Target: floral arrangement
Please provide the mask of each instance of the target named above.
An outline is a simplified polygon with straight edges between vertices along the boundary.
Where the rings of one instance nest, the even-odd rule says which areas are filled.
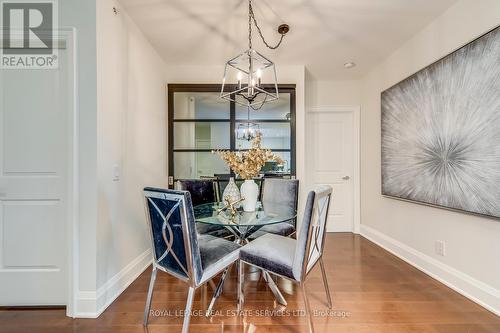
[[[269,149],[265,149],[261,147],[261,140],[262,136],[261,133],[257,133],[256,137],[252,141],[252,146],[248,151],[244,152],[238,151],[239,152],[223,151],[219,150],[211,152],[220,156],[225,163],[237,174],[242,178],[246,180],[250,180],[259,175],[261,169],[267,161],[274,161],[281,165],[285,162],[280,157],[276,155]]]

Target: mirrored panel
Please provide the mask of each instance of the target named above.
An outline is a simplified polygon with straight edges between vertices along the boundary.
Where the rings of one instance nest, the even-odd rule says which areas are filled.
[[[250,119],[261,119],[284,120],[290,120],[291,116],[290,99],[290,93],[280,93],[278,100],[267,103],[259,110],[250,110]],[[236,104],[236,120],[248,120],[248,112],[247,108]]]
[[[211,152],[173,152],[174,164],[174,179],[194,179],[206,177],[212,177],[216,174],[225,174],[229,173],[229,169],[219,156],[211,153]]]
[[[169,173],[175,179],[212,177],[216,175],[225,175],[229,176],[230,170],[218,156],[211,154],[210,150],[221,149],[236,151],[241,150],[248,150],[251,146],[251,142],[245,139],[253,138],[255,133],[251,131],[248,126],[240,128],[242,135],[238,135],[239,125],[244,125],[248,119],[256,124],[255,128],[263,134],[262,147],[271,149],[286,161],[283,166],[269,160],[261,171],[270,177],[290,177],[295,174],[294,151],[294,128],[295,96],[293,87],[284,86],[280,87],[280,96],[279,100],[266,103],[260,110],[252,110],[247,115],[247,108],[220,98],[220,86],[203,84],[169,84],[168,89],[169,103],[169,126],[170,130],[169,153],[170,160]]]
[[[173,122],[174,138],[174,149],[230,149],[230,122]]]
[[[258,127],[258,131],[262,134],[262,140],[261,144],[263,148],[276,149],[290,149],[291,139],[291,134],[290,123],[286,122],[284,123],[257,123]],[[242,139],[236,139],[236,149],[249,149],[251,146],[251,141],[246,140]],[[244,123],[237,123],[235,128],[238,130],[240,124],[247,125]]]
[[[174,119],[230,119],[230,106],[228,101],[221,99],[218,92],[174,92]]]

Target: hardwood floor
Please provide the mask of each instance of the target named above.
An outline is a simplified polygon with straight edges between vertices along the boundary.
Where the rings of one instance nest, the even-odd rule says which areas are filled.
[[[317,312],[314,320],[316,332],[397,333],[500,333],[500,318],[402,261],[359,235],[345,234],[328,234],[324,258],[334,305],[332,312],[328,312],[319,266],[310,274],[307,284],[310,297],[311,308]],[[68,332],[125,333],[148,332],[180,332],[182,323],[181,311],[185,305],[187,290],[185,284],[163,273],[158,274],[152,308],[156,315],[150,317],[150,324],[147,329],[142,326],[143,311],[150,274],[149,268],[97,319],[72,319],[65,317],[64,310],[0,310],[0,332],[16,333],[21,332],[51,333]],[[216,313],[210,320],[200,314],[191,319],[190,332],[212,333],[231,332],[251,333],[256,332],[307,332],[306,321],[302,314],[303,305],[296,286],[280,278],[278,284],[288,302],[287,312],[277,312],[283,308],[275,304],[271,293],[257,272],[246,272],[245,307],[246,315],[241,317],[232,315],[236,308],[236,276],[234,268],[225,285],[223,294],[215,306]],[[209,285],[197,291],[194,306],[195,315],[207,307],[213,290]]]

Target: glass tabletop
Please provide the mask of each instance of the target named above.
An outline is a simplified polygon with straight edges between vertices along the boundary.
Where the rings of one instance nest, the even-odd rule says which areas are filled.
[[[244,212],[240,206],[237,211],[236,216],[232,219],[231,212],[227,209],[219,213],[216,211],[224,206],[222,203],[210,203],[194,206],[194,213],[196,222],[215,225],[221,225],[233,227],[240,227],[261,226],[275,224],[289,221],[296,218],[296,212],[290,212],[290,207],[285,205],[275,204],[263,204],[259,202],[255,212]]]

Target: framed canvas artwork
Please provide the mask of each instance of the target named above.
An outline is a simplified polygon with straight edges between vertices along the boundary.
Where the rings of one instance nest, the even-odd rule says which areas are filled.
[[[381,95],[382,175],[382,194],[386,196],[500,219],[500,26],[489,32],[384,91]]]

